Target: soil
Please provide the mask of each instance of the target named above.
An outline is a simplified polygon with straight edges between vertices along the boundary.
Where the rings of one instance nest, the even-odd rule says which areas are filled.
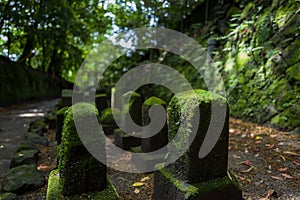
[[[247,200],[266,200],[271,199],[294,200],[300,199],[300,192],[299,188],[300,184],[300,135],[293,135],[270,128],[247,122],[231,118],[230,123],[229,160],[229,169],[237,176],[243,192],[243,198]],[[139,174],[134,174],[108,169],[108,173],[114,184],[120,196],[120,200],[150,200],[153,192],[153,173]],[[49,147],[40,146],[41,153],[39,155],[38,169],[44,172],[46,178],[50,171],[56,167],[56,155],[55,130],[49,130],[45,135],[49,141]],[[41,200],[45,199],[47,184],[45,186],[37,190],[18,197],[19,200]],[[129,154],[124,156],[123,160],[130,160]],[[135,166],[126,165],[126,161],[123,169]]]

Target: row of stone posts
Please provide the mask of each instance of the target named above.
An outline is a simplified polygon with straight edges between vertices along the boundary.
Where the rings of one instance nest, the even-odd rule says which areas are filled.
[[[90,115],[97,116],[105,134],[113,134],[115,145],[127,150],[137,153],[146,153],[156,151],[166,146],[178,135],[180,140],[166,152],[156,158],[144,156],[137,157],[134,163],[141,163],[147,166],[136,166],[145,169],[152,169],[156,167],[154,181],[153,199],[157,200],[166,199],[242,199],[241,191],[234,175],[227,170],[229,125],[229,113],[228,104],[223,97],[203,90],[193,90],[176,94],[168,104],[164,101],[156,97],[151,97],[143,101],[142,96],[135,92],[128,92],[123,95],[124,103],[120,109],[113,106],[105,94],[97,94],[94,105],[90,103],[78,103],[71,106],[72,99],[70,91],[63,91],[61,106],[57,114],[57,140],[59,147],[58,169],[53,171],[50,175],[47,196],[48,200],[82,196],[88,199],[118,199],[118,195],[106,174],[106,166],[91,155],[85,148],[79,137],[75,126],[74,117],[72,113],[75,109],[80,120],[84,120],[85,127]],[[158,105],[164,109],[167,119],[157,134],[147,138],[141,138],[142,134],[151,134],[152,128],[144,129],[144,133],[142,128],[152,123],[150,108]],[[169,155],[174,155],[186,146],[186,150],[175,161],[168,165],[164,165]],[[200,149],[209,142],[213,147],[205,157],[199,156]],[[213,126],[220,126],[220,120],[221,124],[220,134],[213,143],[212,139],[207,139],[207,134],[218,134],[218,128]],[[194,120],[193,116],[196,109],[200,111],[199,119]],[[105,152],[105,141],[99,141],[103,147],[102,151]],[[195,130],[195,135],[190,134],[191,130]],[[223,115],[217,110],[225,110]],[[132,120],[137,126],[132,127]],[[121,125],[124,130],[120,129],[117,124]],[[94,131],[87,127],[86,131]],[[212,104],[216,110],[212,111]],[[126,130],[130,130],[130,135]]]

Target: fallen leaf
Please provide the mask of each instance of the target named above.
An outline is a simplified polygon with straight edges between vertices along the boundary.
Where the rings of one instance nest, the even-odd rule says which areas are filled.
[[[300,162],[295,160],[296,161],[293,161],[294,164],[298,166],[300,166]]]
[[[136,188],[134,191],[135,194],[139,194],[140,192],[140,190]]]
[[[234,155],[233,156],[234,158],[238,159],[242,158],[240,156]]]
[[[293,177],[287,174],[282,173],[281,175],[285,177],[285,178],[292,179]]]
[[[245,161],[238,163],[241,164],[248,166],[252,166],[251,165],[249,160],[245,160]]]
[[[279,168],[278,171],[280,172],[284,172],[288,170],[288,168]]]
[[[145,177],[140,180],[142,182],[144,182],[151,179],[147,176]]]
[[[234,133],[235,131],[235,130],[231,128],[230,130],[229,128],[229,133]]]
[[[285,154],[297,156],[300,156],[300,155],[294,152],[288,151],[284,151],[283,153]]]
[[[271,176],[271,178],[278,180],[282,180],[280,181],[284,180],[280,177],[275,176]]]
[[[242,181],[246,179],[245,178],[241,176],[237,176],[238,179]]]
[[[251,166],[249,169],[241,171],[243,173],[248,173],[255,167]]]
[[[281,155],[280,156],[284,162],[285,161],[286,161],[285,157]]]
[[[139,187],[144,185],[146,183],[140,182],[136,182],[131,186],[135,187]]]
[[[273,134],[269,135],[271,138],[273,138],[277,137],[277,134]]]
[[[256,136],[255,139],[257,140],[261,140],[263,138],[260,136]]]

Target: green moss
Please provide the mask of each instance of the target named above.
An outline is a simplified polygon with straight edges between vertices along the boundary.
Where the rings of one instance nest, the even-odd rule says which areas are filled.
[[[255,5],[253,1],[250,1],[244,9],[241,15],[241,19],[245,19],[244,18],[248,17],[248,16],[251,12],[254,8],[255,10]]]
[[[94,200],[98,199],[109,200],[117,200],[120,198],[119,197],[116,191],[116,190],[109,179],[108,182],[109,183],[107,188],[101,191],[90,193],[80,195],[76,195],[68,197],[63,196],[62,193],[62,185],[61,185],[59,180],[60,178],[58,170],[54,170],[50,173],[49,177],[48,186],[46,197],[47,200]]]
[[[63,107],[65,108],[61,108],[59,111],[58,110],[56,114],[59,115],[64,115],[65,113],[68,109],[68,107]]]
[[[227,11],[226,16],[227,17],[232,17],[233,15],[240,14],[242,12],[239,8],[235,7],[229,7],[231,8]]]
[[[289,66],[293,65],[297,63],[299,63],[300,59],[300,38],[297,39],[297,40],[291,43],[288,43],[288,47],[285,49],[286,55],[284,56],[285,58],[286,65]],[[299,25],[300,27],[300,23],[299,21]]]
[[[103,110],[101,115],[100,122],[104,124],[112,124],[116,122],[114,121],[120,121],[121,119],[121,111],[119,109],[115,108],[108,108],[104,110]],[[114,115],[117,118],[115,119],[114,120]]]
[[[148,106],[157,105],[166,105],[166,102],[159,98],[155,97],[151,97],[147,99],[144,103],[144,105]]]
[[[159,172],[169,180],[178,190],[182,191],[185,195],[185,199],[202,199],[212,192],[217,193],[218,191],[222,191],[225,188],[229,187],[233,187],[239,190],[241,190],[236,178],[235,178],[234,174],[228,171],[228,175],[231,177],[226,176],[222,178],[213,179],[213,180],[205,182],[202,182],[194,184],[189,184],[176,178],[170,173],[165,169],[160,169]]]
[[[244,68],[248,62],[249,62],[250,58],[247,53],[242,51],[243,52],[239,52],[236,57],[236,60],[235,61],[237,70],[240,70]]]
[[[288,76],[289,80],[294,80],[298,81],[299,84],[300,80],[300,67],[299,63],[296,64],[288,68],[286,72]]]

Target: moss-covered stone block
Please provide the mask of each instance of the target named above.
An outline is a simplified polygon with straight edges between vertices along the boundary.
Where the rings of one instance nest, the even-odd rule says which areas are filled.
[[[62,104],[61,102],[62,105],[60,106],[64,107],[68,107],[72,105],[72,95],[73,91],[69,89],[63,89],[61,93],[61,99],[62,101],[61,100]]]
[[[63,129],[62,140],[59,151],[59,165],[58,167],[60,175],[60,184],[62,187],[62,194],[66,196],[72,196],[70,195],[80,194],[97,191],[107,188],[107,182],[106,173],[107,169],[105,165],[104,165],[90,154],[83,144],[77,132],[75,125],[74,116],[77,116],[77,123],[85,127],[86,134],[95,133],[96,129],[93,125],[90,119],[95,116],[99,119],[99,115],[95,106],[88,103],[79,103],[70,107],[66,112]],[[105,152],[105,146],[104,141],[97,141],[97,147],[102,153]],[[91,142],[94,142],[94,138],[90,138]],[[95,142],[90,145],[96,145]]]
[[[121,121],[122,125],[128,130],[131,130],[131,132],[140,132],[141,130],[140,128],[134,129],[134,128],[130,126],[129,120],[131,116],[131,118],[136,125],[142,126],[142,99],[141,95],[133,91],[129,91],[122,96],[122,100],[123,104]]]
[[[116,121],[120,122],[121,118],[121,111],[119,109],[115,108],[108,108],[103,110],[100,118],[100,123],[103,124],[116,124]]]
[[[114,143],[119,147],[126,150],[130,150],[132,147],[136,147],[141,145],[141,138],[139,137],[141,133],[135,133],[136,137],[129,135],[124,132],[120,129],[115,129],[114,132]]]
[[[63,127],[64,122],[65,114],[68,108],[69,107],[65,107],[57,111],[56,116],[56,140],[58,145],[61,144],[61,140]]]
[[[116,190],[109,179],[107,179],[108,184],[106,188],[105,189],[87,193],[85,194],[69,196],[64,196],[62,193],[62,186],[60,180],[60,176],[58,170],[53,170],[50,174],[49,176],[47,192],[46,196],[46,200],[97,200],[95,199],[104,200],[118,200],[119,198],[118,194],[117,194]]]
[[[108,99],[106,94],[98,94],[95,96],[95,100],[96,106],[98,110],[98,111],[100,114],[100,116],[103,111],[104,110],[109,107],[109,99]]]
[[[144,152],[150,152],[155,151],[167,145],[168,141],[168,130],[167,123],[165,123],[162,129],[157,133],[153,136],[148,138],[143,138],[141,141],[141,150]],[[149,124],[151,120],[149,115],[149,111],[152,106],[158,105],[163,106],[166,110],[166,102],[156,97],[149,97],[144,103],[142,109],[143,113],[143,126],[145,126]],[[149,132],[150,133],[145,133],[149,135],[154,130],[149,129],[145,130]]]
[[[189,184],[179,179],[166,169],[162,169],[156,172],[155,171],[154,182],[154,187],[153,200],[169,199],[184,200],[221,200],[242,200],[242,193],[238,183],[235,177],[232,173],[228,172],[228,175],[207,181],[197,183]]]
[[[223,177],[227,174],[228,146],[229,124],[229,115],[228,104],[225,98],[222,97],[204,90],[194,90],[180,93],[173,97],[168,107],[169,125],[169,142],[177,135],[179,135],[180,139],[175,145],[175,149],[181,149],[191,141],[191,144],[186,152],[177,160],[172,164],[168,166],[169,170],[178,178],[189,183],[194,183],[211,180],[216,178]],[[221,132],[222,133],[216,132],[212,134],[221,134],[211,151],[203,158],[199,159],[199,151],[209,128],[214,131],[216,125],[220,126]],[[199,108],[200,114],[199,121],[195,121],[194,114],[196,108]],[[197,126],[195,138],[191,138],[191,130],[195,129]],[[212,113],[212,103],[216,112]],[[210,121],[213,116],[215,121]],[[181,123],[183,124],[180,129],[179,127]],[[219,115],[223,112],[224,116]]]

